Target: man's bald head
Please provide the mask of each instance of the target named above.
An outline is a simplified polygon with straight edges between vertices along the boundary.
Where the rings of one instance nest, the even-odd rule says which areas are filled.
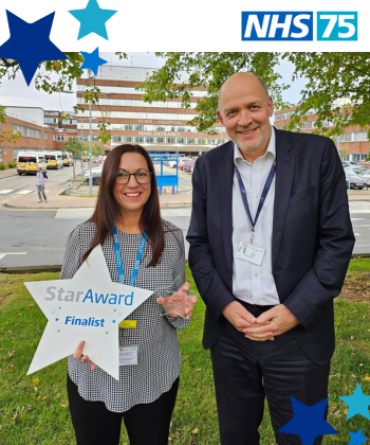
[[[240,84],[244,82],[253,83],[257,82],[259,85],[259,87],[262,87],[267,99],[270,97],[268,90],[265,84],[261,78],[255,74],[243,72],[239,72],[232,75],[224,82],[219,91],[218,100],[218,108],[221,112],[220,104],[222,93],[225,87],[227,89],[230,84],[236,84],[234,83]]]

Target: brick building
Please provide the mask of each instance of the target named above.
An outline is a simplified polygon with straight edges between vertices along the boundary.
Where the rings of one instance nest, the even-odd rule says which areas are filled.
[[[367,137],[367,131],[359,126],[351,126],[353,127],[344,128],[342,135],[336,137],[335,143],[341,155],[343,160],[357,161],[358,162],[366,158],[369,154],[370,143]],[[274,112],[275,121],[274,126],[278,129],[284,129],[284,126],[288,125],[294,112],[297,108],[297,106],[283,110]],[[313,110],[305,116],[307,120],[301,118],[302,126],[301,132],[310,133],[315,130],[315,123],[317,116]],[[331,127],[331,122],[329,121],[324,122],[324,127]]]

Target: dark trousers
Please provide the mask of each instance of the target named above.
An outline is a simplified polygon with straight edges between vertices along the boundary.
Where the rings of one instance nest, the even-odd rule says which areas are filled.
[[[107,410],[103,402],[93,402],[84,400],[78,393],[78,388],[71,379],[67,375],[67,386],[71,416],[76,436],[77,445],[119,445],[122,420],[123,418],[129,438],[130,445],[168,445],[168,440],[171,417],[175,403],[179,383],[179,379],[176,380],[169,391],[163,394],[156,400],[149,404],[142,404],[134,406],[129,410],[122,413],[117,413]]]
[[[296,435],[276,432],[293,418],[293,412],[291,404],[291,395],[309,407],[327,397],[327,392],[330,363],[323,365],[318,365],[312,362],[301,350],[295,339],[294,334],[290,331],[278,336],[272,341],[258,342],[247,339],[244,334],[238,331],[228,322],[216,344],[211,349],[211,353],[214,375],[221,442],[222,445],[259,445],[259,435],[258,430],[263,418],[264,400],[266,395],[270,412],[272,425],[275,433],[276,441],[279,445],[301,445],[301,439]],[[241,302],[247,310],[257,317],[261,314],[262,310]],[[315,445],[320,445],[323,436],[316,438]]]

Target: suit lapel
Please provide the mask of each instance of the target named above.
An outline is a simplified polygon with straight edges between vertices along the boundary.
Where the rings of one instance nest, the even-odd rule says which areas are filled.
[[[272,256],[272,267],[274,267],[277,257],[284,229],[286,216],[287,212],[294,178],[295,162],[295,156],[291,151],[292,145],[283,133],[275,129],[276,139],[276,177],[274,210],[273,223]]]
[[[224,156],[219,160],[218,171],[219,178],[218,182],[219,186],[219,200],[222,236],[225,253],[225,258],[229,269],[229,273],[232,274],[232,260],[233,256],[232,239],[232,192],[234,168],[233,158],[234,150],[234,146],[233,142],[229,142],[224,148],[225,152]]]

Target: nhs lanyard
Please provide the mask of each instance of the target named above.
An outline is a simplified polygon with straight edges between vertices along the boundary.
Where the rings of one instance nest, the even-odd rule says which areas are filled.
[[[253,244],[254,234],[256,225],[261,211],[266,198],[269,191],[275,174],[276,168],[276,159],[275,159],[272,166],[263,189],[259,203],[256,215],[253,221],[251,214],[246,195],[246,191],[240,174],[236,166],[235,169],[239,184],[242,198],[246,211],[252,226],[252,231],[251,244]]]
[[[114,240],[114,245],[116,261],[119,280],[120,284],[125,284],[124,274],[122,262],[121,258],[121,254],[118,240],[118,236],[117,229],[114,222],[112,229],[113,236]],[[147,236],[146,232],[143,232],[140,244],[135,263],[133,271],[131,277],[129,285],[134,287],[136,280],[140,264],[144,250]]]

